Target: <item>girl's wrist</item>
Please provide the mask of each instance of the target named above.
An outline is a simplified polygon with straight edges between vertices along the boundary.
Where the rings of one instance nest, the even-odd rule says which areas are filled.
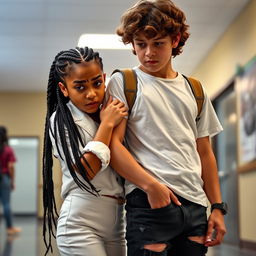
[[[101,122],[101,126],[102,125],[107,128],[112,129],[114,128],[114,122],[112,122],[108,120],[102,120]]]

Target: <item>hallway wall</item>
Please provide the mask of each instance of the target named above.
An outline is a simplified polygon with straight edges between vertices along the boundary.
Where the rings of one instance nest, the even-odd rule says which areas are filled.
[[[245,65],[256,53],[256,25],[256,15],[256,0],[252,0],[240,16],[234,22],[212,50],[210,54],[206,57],[195,71],[193,75],[199,78],[206,87],[208,93],[212,96],[216,95],[220,89],[227,85],[235,74],[237,65]],[[42,154],[43,136],[46,107],[45,100],[45,93],[25,93],[1,92],[0,97],[0,124],[6,125],[9,131],[9,136],[38,136],[40,140],[40,161]],[[252,204],[253,197],[256,193],[256,171],[239,175],[239,181],[240,229],[241,239],[249,241],[256,242],[256,231],[255,226],[256,206]],[[39,167],[39,175],[38,186],[39,190],[38,197],[38,215],[42,217],[42,190],[41,167],[41,160]],[[61,182],[60,179],[60,172],[55,173],[56,194],[59,195]],[[57,196],[57,201],[60,205],[61,199]],[[202,37],[204,32],[202,30]]]
[[[223,87],[227,86],[234,76],[238,65],[243,66],[256,55],[256,15],[256,0],[251,0],[251,1],[241,14],[236,19],[212,50],[210,54],[204,59],[194,72],[193,76],[199,78],[206,88],[209,95],[213,97],[221,91]],[[256,194],[256,170],[253,171],[246,173],[239,173],[238,181],[239,187],[239,210],[240,236],[241,240],[256,243],[256,218],[256,206],[253,202]]]
[[[35,136],[39,138],[39,146],[40,150],[39,154],[38,179],[38,216],[43,217],[42,204],[42,151],[43,145],[44,127],[46,111],[46,93],[37,93],[1,92],[0,97],[0,125],[3,125],[7,127],[9,136]],[[55,191],[56,196],[57,204],[60,205],[61,201],[59,194],[61,185],[61,181],[59,167],[57,161],[54,161],[54,165],[56,165],[55,178]]]

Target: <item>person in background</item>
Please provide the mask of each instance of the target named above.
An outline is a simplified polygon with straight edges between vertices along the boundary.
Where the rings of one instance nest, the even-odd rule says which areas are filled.
[[[121,18],[121,25],[117,28],[117,33],[125,44],[132,43],[133,51],[139,61],[139,66],[132,69],[137,74],[137,94],[133,107],[130,111],[129,118],[122,121],[113,133],[110,149],[113,158],[112,165],[117,172],[127,180],[125,185],[127,218],[126,236],[128,247],[128,256],[152,255],[189,256],[202,256],[206,254],[208,246],[214,246],[221,243],[226,232],[223,215],[226,211],[226,205],[222,200],[220,189],[216,161],[211,146],[209,138],[220,132],[222,129],[209,98],[204,89],[204,104],[200,115],[197,119],[198,110],[196,100],[188,83],[182,74],[173,69],[173,58],[182,52],[182,48],[189,36],[185,14],[171,0],[142,0],[126,11]],[[126,102],[123,86],[123,76],[118,72],[113,74],[109,82],[107,90],[108,94],[122,102]],[[207,213],[208,199],[211,204],[211,214],[207,220]],[[122,145],[124,136],[127,148]]]
[[[15,164],[16,160],[14,152],[12,148],[8,144],[8,139],[7,130],[5,126],[0,126],[0,197],[3,207],[3,211],[6,224],[6,231],[8,235],[14,235],[22,231],[21,229],[13,226],[13,221],[11,207],[11,191],[15,189]]]

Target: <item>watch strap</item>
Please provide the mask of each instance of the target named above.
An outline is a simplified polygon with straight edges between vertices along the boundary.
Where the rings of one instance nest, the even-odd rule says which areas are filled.
[[[228,214],[227,213],[228,208],[227,210],[227,204],[224,202],[220,203],[215,203],[211,205],[211,213],[214,209],[218,209],[221,210],[222,214],[224,215]]]

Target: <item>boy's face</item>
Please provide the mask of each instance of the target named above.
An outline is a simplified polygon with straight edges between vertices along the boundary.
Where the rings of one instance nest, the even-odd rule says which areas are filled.
[[[79,64],[73,64],[70,71],[68,76],[65,77],[65,85],[60,82],[59,86],[64,96],[69,98],[76,107],[82,111],[89,114],[95,113],[98,109],[102,102],[104,98],[105,90],[105,75],[96,61],[93,60],[88,62],[83,62]]]
[[[179,40],[179,36],[175,40],[168,36],[157,35],[156,37],[148,39],[145,36],[142,31],[134,37],[133,43],[133,47],[136,54],[141,64],[141,69],[145,72],[152,75],[160,77],[166,77],[167,72],[168,73],[171,66],[170,63],[172,55],[172,49],[178,46]]]

